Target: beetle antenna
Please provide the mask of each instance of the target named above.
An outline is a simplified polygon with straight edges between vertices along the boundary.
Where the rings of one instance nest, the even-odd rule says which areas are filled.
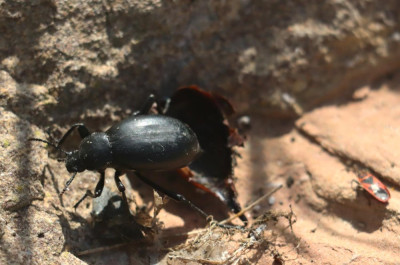
[[[67,190],[69,186],[74,179],[77,174],[77,173],[76,171],[66,183],[64,189],[61,191],[60,196],[64,194]]]
[[[29,138],[28,141],[36,141],[45,143],[53,147],[57,150],[59,150],[66,154],[67,156],[68,154],[68,152],[64,150],[55,144],[50,142],[49,141],[37,138]]]

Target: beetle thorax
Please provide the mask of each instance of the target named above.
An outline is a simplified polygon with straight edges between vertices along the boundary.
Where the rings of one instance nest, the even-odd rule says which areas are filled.
[[[106,134],[102,132],[96,132],[98,133],[93,133],[82,140],[79,149],[79,159],[86,169],[91,170],[100,170],[106,168],[112,161],[112,154],[111,145]]]

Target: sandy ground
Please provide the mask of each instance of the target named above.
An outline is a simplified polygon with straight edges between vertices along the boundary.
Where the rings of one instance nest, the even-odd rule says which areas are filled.
[[[28,2],[15,0],[0,4],[0,194],[0,264],[275,264],[399,264],[399,198],[400,168],[398,164],[400,101],[399,91],[400,47],[399,1],[344,0],[340,1],[212,1],[106,0],[68,1],[39,0]],[[93,130],[103,131],[133,112],[151,92],[167,98],[180,86],[191,84],[224,95],[234,104],[240,115],[250,115],[253,123],[245,147],[236,149],[242,155],[235,170],[236,184],[241,205],[245,206],[282,184],[281,189],[246,213],[252,224],[244,231],[209,228],[206,221],[190,208],[173,201],[166,203],[154,222],[150,217],[155,204],[153,191],[131,174],[122,177],[131,209],[142,224],[152,226],[142,238],[136,224],[113,212],[108,214],[109,222],[94,225],[91,214],[93,202],[88,198],[75,212],[73,206],[87,189],[94,189],[99,175],[89,171],[79,175],[61,199],[59,193],[70,176],[51,148],[43,148],[43,144],[27,142],[28,137],[56,140],[74,123],[83,122]],[[224,204],[179,179],[166,176],[153,176],[155,181],[185,195],[217,220],[222,220],[230,215]],[[388,204],[382,204],[354,184],[359,171],[371,172],[388,187],[392,197]],[[115,192],[113,170],[107,170],[106,187]],[[76,148],[79,141],[78,137],[66,144],[65,149]]]
[[[96,173],[87,172],[80,175],[62,199],[65,208],[60,207],[60,201],[55,191],[60,189],[68,177],[62,164],[52,159],[50,165],[55,178],[46,172],[44,204],[51,208],[56,208],[63,225],[63,231],[66,242],[62,257],[68,260],[65,251],[69,251],[90,264],[182,264],[399,264],[398,254],[400,250],[398,171],[396,142],[399,130],[396,119],[400,116],[399,78],[381,84],[376,88],[363,87],[355,93],[352,100],[318,108],[296,120],[279,120],[256,116],[252,116],[252,126],[245,147],[238,150],[242,156],[235,171],[240,204],[245,206],[278,186],[283,185],[276,193],[247,212],[246,216],[253,221],[265,213],[263,224],[252,225],[252,232],[229,231],[217,228],[198,230],[206,226],[206,222],[193,210],[177,202],[169,201],[158,215],[158,230],[153,240],[136,240],[120,245],[118,241],[100,240],[90,227],[91,199],[84,202],[75,214],[72,207],[87,188],[93,189],[97,179]],[[167,177],[154,179],[165,186],[182,193],[219,221],[230,215],[224,205],[211,196],[198,191],[182,180]],[[353,183],[360,169],[374,173],[390,190],[391,198],[388,204],[380,203]],[[133,174],[122,178],[126,186],[130,187],[127,192],[132,210],[138,210],[137,206],[144,206],[145,211],[152,214],[153,194],[151,189],[136,179]],[[114,190],[113,171],[109,170],[106,186]],[[293,221],[292,232],[289,222]],[[240,220],[233,223],[240,225]],[[293,215],[290,219],[291,208]]]

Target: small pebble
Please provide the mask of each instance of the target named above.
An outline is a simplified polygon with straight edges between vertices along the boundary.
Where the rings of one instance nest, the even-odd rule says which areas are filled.
[[[269,205],[273,205],[274,204],[276,200],[274,196],[270,196],[272,197],[269,197],[268,201]]]

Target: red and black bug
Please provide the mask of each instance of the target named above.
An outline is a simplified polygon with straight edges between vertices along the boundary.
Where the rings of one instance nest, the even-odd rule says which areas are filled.
[[[390,198],[390,193],[386,186],[376,177],[373,175],[369,173],[365,174],[359,174],[358,177],[358,181],[362,187],[364,189],[369,193],[377,200],[383,203],[387,203]]]

